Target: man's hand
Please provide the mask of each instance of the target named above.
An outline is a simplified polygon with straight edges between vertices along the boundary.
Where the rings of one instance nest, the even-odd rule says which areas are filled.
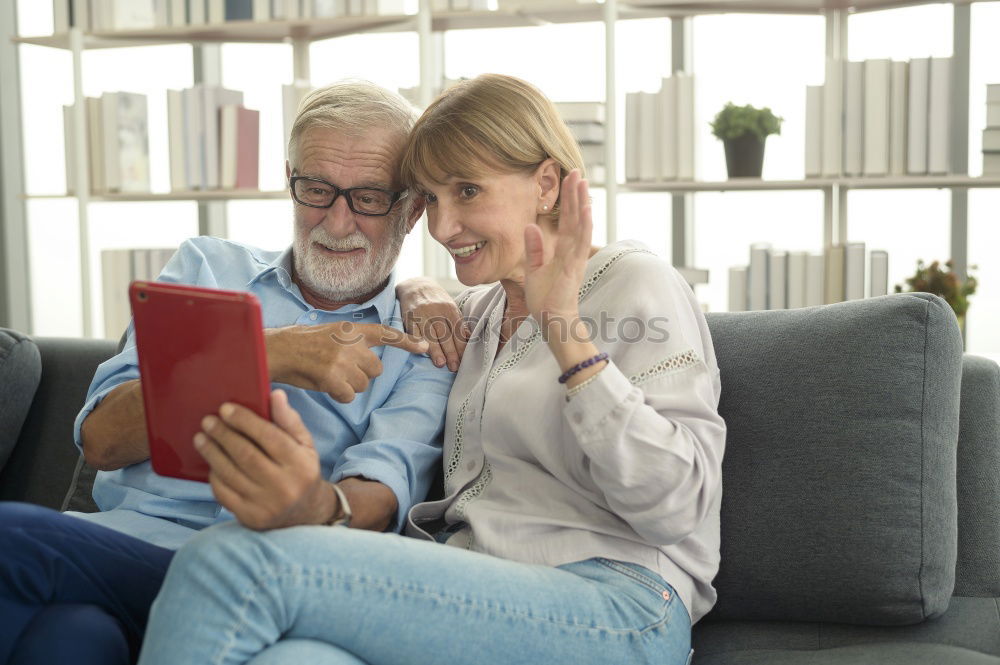
[[[246,408],[232,404],[223,405],[218,416],[207,416],[203,422],[203,431],[195,436],[195,445],[211,467],[209,481],[218,502],[231,511],[244,526],[258,530],[326,523],[341,512],[336,495],[331,486],[321,475],[319,458],[310,434],[298,414],[289,404],[284,391],[276,390],[271,392],[271,423]],[[398,503],[392,490],[378,482],[350,476],[338,483],[353,508],[352,527],[381,531],[389,526],[398,509]]]
[[[310,390],[326,392],[336,401],[344,403],[352,401],[355,395],[366,390],[371,379],[379,376],[382,370],[381,362],[370,347],[388,344],[419,355],[428,351],[428,342],[381,324],[355,324],[348,321],[310,326],[293,326],[265,330],[270,380]]]
[[[243,525],[253,529],[261,530],[306,524],[322,524],[339,511],[336,494],[321,475],[319,458],[310,434],[296,411],[289,406],[285,392],[277,389],[271,393],[271,408],[273,423],[238,405],[226,404],[221,407],[219,416],[206,416],[202,423],[203,431],[195,435],[193,443],[211,467],[209,481],[218,502],[231,511]]]
[[[430,341],[429,355],[438,368],[446,364],[452,372],[457,370],[471,333],[462,319],[461,312],[446,291],[431,278],[415,277],[399,283],[396,288],[396,294],[399,301],[405,331]]]

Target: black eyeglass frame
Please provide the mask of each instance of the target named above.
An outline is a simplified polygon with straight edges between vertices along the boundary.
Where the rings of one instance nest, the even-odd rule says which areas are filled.
[[[377,217],[387,216],[398,202],[409,194],[409,190],[393,191],[375,187],[356,187],[343,189],[323,179],[309,176],[291,176],[288,181],[290,192],[294,201],[299,204],[304,206],[321,209],[331,208],[341,196],[344,196],[350,210],[355,214],[366,216]],[[355,209],[351,193],[359,190],[375,191],[390,195],[391,199],[387,210],[383,213],[375,213],[360,211]],[[324,206],[308,203],[300,200],[296,192],[295,186],[298,181],[308,181],[322,184],[333,189],[334,195],[330,203]]]

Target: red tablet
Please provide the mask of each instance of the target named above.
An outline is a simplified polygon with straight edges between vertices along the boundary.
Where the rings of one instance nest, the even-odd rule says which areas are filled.
[[[129,295],[134,319],[143,400],[153,471],[162,475],[207,482],[209,467],[193,445],[193,436],[201,430],[201,421],[207,414],[216,414],[224,402],[238,403],[269,419],[269,381],[259,301],[252,294],[156,282],[136,282],[130,285]]]

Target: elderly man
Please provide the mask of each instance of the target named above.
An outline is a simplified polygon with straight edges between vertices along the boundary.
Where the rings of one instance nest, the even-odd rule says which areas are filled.
[[[242,439],[201,447],[212,467],[211,485],[158,476],[150,468],[133,331],[122,352],[99,367],[76,425],[76,442],[89,462],[100,470],[93,491],[101,513],[68,515],[25,504],[0,505],[0,662],[126,663],[135,658],[148,613],[175,550],[200,528],[235,518],[250,528],[265,529],[299,525],[338,524],[379,531],[401,529],[408,508],[425,496],[440,454],[438,439],[453,375],[423,356],[428,344],[386,325],[401,319],[391,274],[404,238],[423,211],[423,201],[401,190],[397,174],[398,160],[414,117],[402,98],[370,84],[350,82],[317,90],[303,101],[291,133],[286,171],[294,209],[294,244],[282,252],[267,252],[220,239],[200,237],[185,242],[159,277],[164,281],[254,292],[262,305],[270,378],[283,388],[272,393],[272,410],[279,425],[296,410],[302,416],[300,441],[289,437],[264,451]]]

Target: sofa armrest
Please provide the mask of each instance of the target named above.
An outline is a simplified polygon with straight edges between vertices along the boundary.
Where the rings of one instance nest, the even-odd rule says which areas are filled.
[[[957,454],[958,544],[955,595],[966,596],[1000,597],[1000,505],[1000,367],[996,362],[982,357],[966,354],[963,359],[960,412],[960,427]]]
[[[25,501],[59,509],[71,484],[79,455],[73,443],[73,425],[77,414],[84,403],[87,391],[98,365],[114,354],[116,343],[110,340],[34,337],[40,353],[42,370],[41,379],[16,445],[7,463],[0,474],[0,499]]]

